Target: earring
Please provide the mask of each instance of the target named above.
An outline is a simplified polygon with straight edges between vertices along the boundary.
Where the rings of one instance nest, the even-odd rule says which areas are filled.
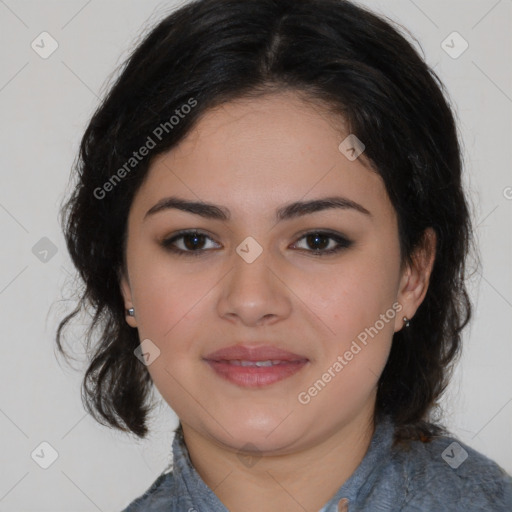
[[[410,326],[410,321],[405,315],[403,318],[404,323],[406,328]]]
[[[128,315],[133,317],[134,315],[134,309],[133,307],[128,309],[127,308],[126,312]]]

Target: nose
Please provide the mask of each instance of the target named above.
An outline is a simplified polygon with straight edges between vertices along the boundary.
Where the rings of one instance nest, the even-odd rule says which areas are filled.
[[[292,304],[290,295],[294,295],[287,286],[282,272],[272,266],[270,255],[264,250],[257,259],[251,262],[245,260],[237,254],[234,255],[233,262],[234,266],[223,281],[222,291],[218,301],[218,315],[233,322],[239,322],[246,326],[252,327],[273,324],[288,317],[290,313]]]

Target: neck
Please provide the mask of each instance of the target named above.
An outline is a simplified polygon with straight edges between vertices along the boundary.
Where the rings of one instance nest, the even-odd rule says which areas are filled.
[[[332,498],[344,482],[351,476],[366,454],[374,432],[373,410],[363,412],[332,433],[324,436],[303,449],[282,455],[265,455],[250,463],[244,464],[236,450],[221,446],[184,424],[183,433],[192,464],[200,476],[230,512],[259,512],[263,510],[286,510],[291,512],[318,511]]]

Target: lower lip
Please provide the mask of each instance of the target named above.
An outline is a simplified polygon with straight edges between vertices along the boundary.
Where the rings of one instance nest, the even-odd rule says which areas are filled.
[[[249,366],[239,366],[220,361],[205,360],[216,373],[223,378],[237,385],[244,387],[261,387],[269,385],[282,380],[295,374],[301,370],[306,365],[308,361],[306,360],[294,362],[285,362],[275,365],[263,367]]]

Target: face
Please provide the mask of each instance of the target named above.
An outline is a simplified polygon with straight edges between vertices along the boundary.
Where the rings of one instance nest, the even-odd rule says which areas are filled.
[[[354,418],[374,408],[376,385],[388,357],[393,333],[403,327],[403,316],[411,317],[422,296],[411,288],[411,271],[401,268],[396,214],[379,175],[363,164],[363,156],[351,161],[338,147],[348,134],[327,113],[289,92],[228,103],[206,114],[191,133],[177,147],[155,159],[132,204],[128,220],[127,271],[120,284],[127,308],[135,308],[135,317],[126,317],[129,324],[138,329],[140,340],[149,340],[148,350],[158,355],[147,368],[158,390],[184,424],[217,443],[236,449],[250,442],[269,453],[282,453],[310,445],[340,429]],[[186,202],[203,202],[216,207],[200,210],[161,201],[171,197]],[[335,197],[328,208],[325,203],[307,203]],[[223,354],[211,354],[235,346]]]

